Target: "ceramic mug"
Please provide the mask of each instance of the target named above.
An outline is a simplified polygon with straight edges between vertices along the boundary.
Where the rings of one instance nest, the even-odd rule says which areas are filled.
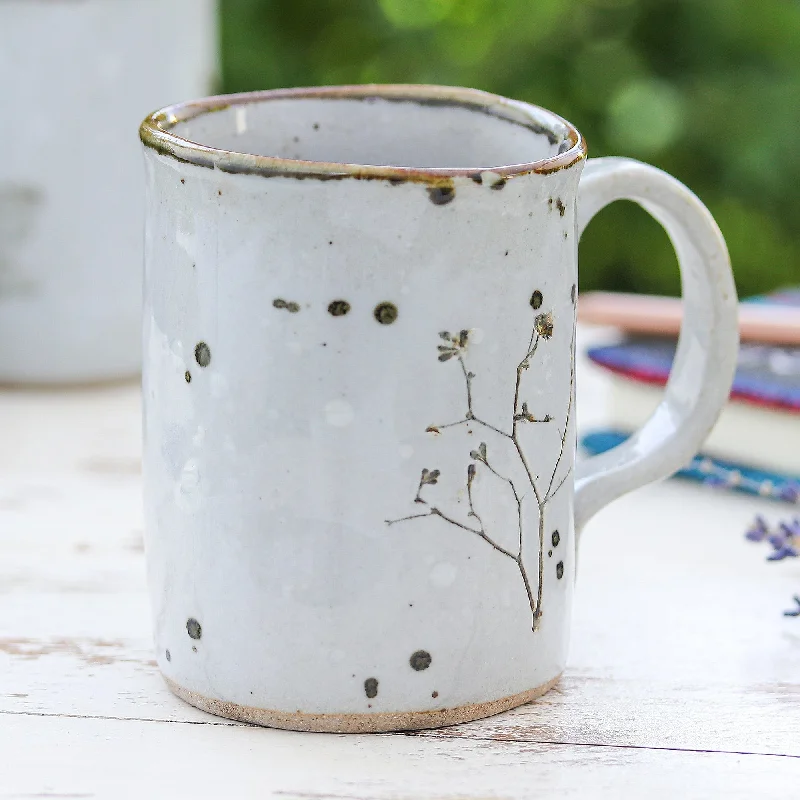
[[[0,382],[69,383],[138,376],[141,360],[140,350],[143,210],[140,192],[142,165],[136,138],[131,133],[144,109],[208,91],[216,69],[215,0],[0,0],[0,154]]]
[[[688,189],[658,169],[625,158],[586,160],[586,144],[572,124],[541,108],[472,90],[426,86],[356,86],[266,92],[200,100],[155,112],[140,127],[147,165],[144,393],[146,547],[159,665],[172,691],[194,705],[218,715],[271,726],[314,731],[379,731],[433,727],[479,718],[528,702],[555,684],[566,663],[577,534],[590,516],[619,495],[669,474],[694,455],[729,394],[737,348],[736,299],[725,242],[708,211]],[[598,209],[622,197],[638,202],[666,227],[680,260],[686,314],[676,360],[661,406],[634,438],[610,452],[575,465],[575,349],[578,237]]]

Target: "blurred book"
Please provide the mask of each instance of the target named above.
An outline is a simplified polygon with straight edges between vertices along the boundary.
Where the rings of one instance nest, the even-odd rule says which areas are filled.
[[[713,486],[796,504],[800,503],[800,479],[794,476],[743,466],[739,463],[726,461],[702,453],[697,455],[682,469],[675,473],[678,476],[700,481]],[[588,433],[581,438],[581,446],[590,455],[602,453],[624,442],[630,434],[611,429]]]
[[[712,483],[721,476],[732,475],[734,480],[748,472],[753,474],[742,484],[752,489],[789,482],[796,486],[800,473],[800,340],[795,344],[795,332],[791,325],[785,342],[780,341],[779,330],[773,325],[765,337],[769,343],[758,342],[758,331],[751,325],[740,349],[731,399],[704,445],[701,460],[687,467],[690,477],[705,478],[698,465],[717,465],[704,475]],[[624,436],[640,427],[650,416],[660,401],[675,356],[676,339],[664,335],[672,332],[672,322],[668,320],[665,329],[650,321],[650,333],[662,335],[643,336],[639,322],[644,316],[641,311],[632,311],[634,296],[626,295],[623,303],[611,314],[613,303],[605,304],[605,311],[598,316],[596,305],[588,315],[595,322],[601,315],[605,324],[615,324],[623,330],[637,333],[619,344],[589,349],[588,358],[609,372],[610,393],[606,436]],[[741,304],[742,335],[750,308],[760,308],[762,322],[777,310],[781,311],[780,320],[796,320],[800,331],[800,290],[789,290],[750,299]],[[656,298],[667,302],[674,317],[676,300]],[[599,453],[598,439],[588,449]],[[580,319],[588,320],[579,302]],[[646,305],[654,298],[642,298]]]
[[[678,298],[606,292],[591,292],[581,295],[578,308],[580,321],[593,324],[614,326],[627,333],[677,337],[682,319],[682,301]],[[743,342],[751,341],[782,346],[800,346],[800,289],[793,288],[761,296],[749,298],[740,304],[739,315],[739,327],[740,337]]]
[[[710,455],[726,460],[800,476],[800,348],[784,348],[752,344],[742,344],[731,396],[733,400],[727,404],[703,448]],[[609,427],[623,431],[634,431],[647,420],[660,402],[675,352],[675,343],[669,340],[636,338],[617,345],[589,349],[588,355],[591,360],[609,371],[610,395],[606,420]]]

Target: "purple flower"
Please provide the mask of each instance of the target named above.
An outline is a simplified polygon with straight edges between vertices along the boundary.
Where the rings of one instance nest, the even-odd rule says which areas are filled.
[[[777,550],[783,548],[788,542],[788,538],[783,531],[779,531],[768,536],[767,540],[772,547]]]
[[[765,519],[759,515],[754,520],[744,535],[749,541],[760,542],[765,540],[772,546],[772,551],[767,557],[767,561],[780,561],[786,558],[795,558],[800,557],[800,517],[795,517],[790,521],[780,521],[774,530],[770,529]],[[784,616],[800,617],[800,596],[794,595],[794,600],[797,608],[784,612]]]
[[[800,538],[800,517],[796,517],[790,522],[785,522],[781,523],[783,528],[784,526],[788,536],[795,538]]]
[[[779,524],[779,529],[784,538],[788,540],[792,539],[796,531],[796,527],[793,522],[791,523],[782,520]]]
[[[779,492],[779,498],[784,501],[791,503],[796,503],[800,502],[800,483],[793,481],[783,486],[782,486]]]
[[[784,522],[779,522],[778,531],[768,537],[769,542],[776,552],[772,556],[771,560],[779,560],[788,556],[797,556],[800,545],[800,520],[796,519],[790,523]],[[777,553],[782,553],[782,555],[777,555]]]
[[[775,549],[773,553],[768,556],[766,560],[773,561],[778,561],[788,557],[796,557],[800,555],[796,549],[787,543],[786,545]]]
[[[769,530],[765,519],[760,515],[758,515],[746,532],[745,535],[748,540],[755,542],[763,541],[769,535]]]
[[[793,599],[796,605],[795,609],[785,611],[784,614],[786,616],[796,617],[800,617],[800,596],[794,595]]]

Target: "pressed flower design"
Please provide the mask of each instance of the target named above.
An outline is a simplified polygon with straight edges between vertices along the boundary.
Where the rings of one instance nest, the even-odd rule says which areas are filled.
[[[574,384],[575,326],[571,330],[569,398],[563,418],[563,429],[559,428],[560,446],[555,462],[544,478],[534,473],[520,438],[522,426],[534,424],[552,424],[556,420],[549,414],[538,416],[530,410],[528,402],[522,399],[523,379],[530,367],[540,346],[553,339],[555,327],[552,312],[540,312],[535,315],[530,337],[524,356],[516,367],[514,397],[505,428],[502,423],[496,425],[476,415],[473,403],[473,382],[477,376],[466,365],[471,332],[465,328],[455,333],[444,331],[439,333],[438,360],[443,363],[457,360],[465,383],[466,409],[463,418],[444,424],[429,425],[425,431],[438,435],[446,429],[464,425],[480,427],[499,435],[509,444],[525,475],[524,481],[506,476],[497,469],[484,440],[469,452],[470,462],[466,465],[465,484],[468,512],[464,520],[426,499],[426,487],[437,485],[441,474],[439,469],[422,468],[414,503],[427,506],[427,510],[385,521],[390,525],[433,517],[480,538],[497,553],[514,562],[524,588],[531,615],[531,629],[536,632],[542,615],[542,599],[544,580],[546,511],[548,504],[570,477],[573,468],[562,469],[573,414]],[[507,486],[514,501],[517,523],[515,547],[504,547],[489,529],[476,505],[473,487],[479,471],[483,471]],[[537,573],[535,579],[529,574],[524,555],[525,528],[524,508],[527,495],[532,494],[538,513],[538,534]],[[531,297],[530,306],[537,312],[542,305],[544,295],[537,289]],[[564,570],[563,560],[558,562],[556,573],[560,580]],[[561,536],[555,531],[552,537],[553,547],[557,546]]]

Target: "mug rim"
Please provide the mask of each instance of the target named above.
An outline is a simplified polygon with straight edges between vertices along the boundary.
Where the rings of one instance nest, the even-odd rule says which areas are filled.
[[[488,171],[503,179],[531,173],[548,174],[571,167],[587,157],[586,140],[574,126],[559,115],[540,106],[475,89],[424,84],[357,84],[351,85],[281,89],[212,96],[167,106],[147,116],[140,125],[139,136],[144,146],[178,161],[235,174],[254,174],[266,177],[311,177],[324,180],[348,178],[419,182],[435,185],[446,184],[456,177],[467,177],[478,181],[481,172]],[[172,130],[177,124],[235,106],[245,106],[277,99],[367,99],[372,98],[459,107],[488,114],[510,122],[522,125],[537,133],[553,133],[547,122],[565,126],[570,147],[562,153],[533,161],[506,165],[457,168],[411,167],[303,160],[253,154],[208,146],[177,135]]]

